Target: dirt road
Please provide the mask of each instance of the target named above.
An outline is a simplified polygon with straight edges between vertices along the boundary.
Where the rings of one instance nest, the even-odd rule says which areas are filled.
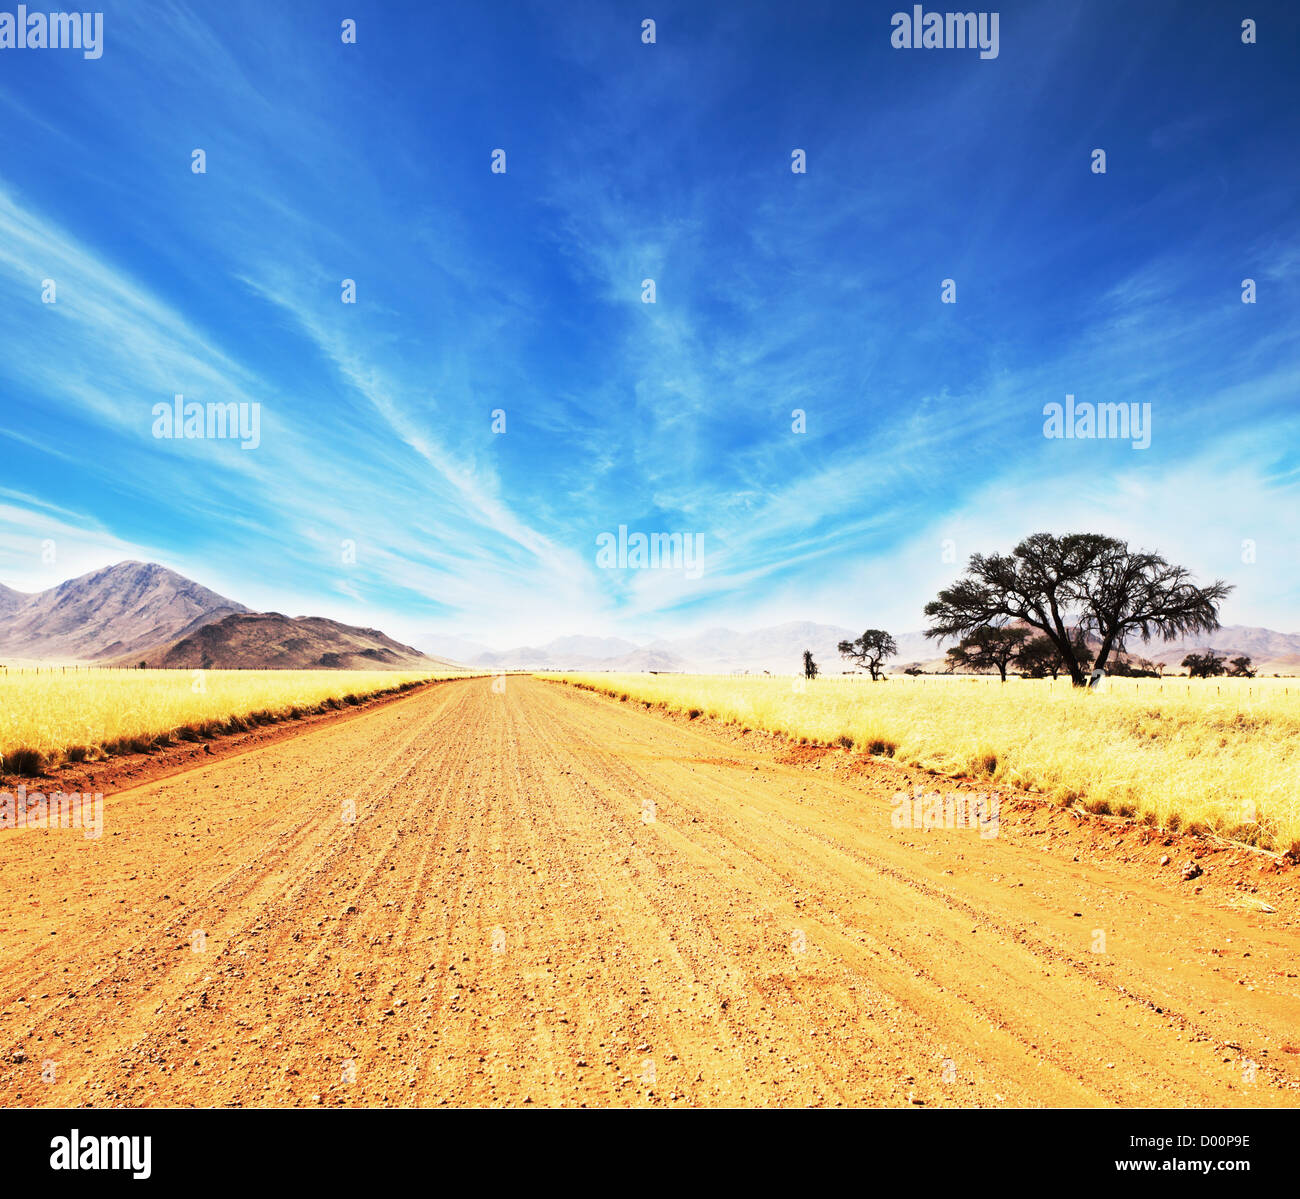
[[[1236,911],[1160,883],[1044,851],[1033,837],[893,829],[890,788],[782,762],[774,749],[548,682],[512,677],[501,695],[484,679],[439,685],[403,701],[108,798],[100,840],[70,829],[0,832],[0,1101],[7,1105],[865,1104],[876,1105],[1300,1105],[1300,933],[1286,916]]]

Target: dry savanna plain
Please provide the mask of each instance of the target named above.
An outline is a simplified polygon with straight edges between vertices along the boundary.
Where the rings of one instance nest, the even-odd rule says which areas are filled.
[[[65,762],[80,763],[127,752],[142,752],[305,716],[310,713],[350,706],[375,695],[396,693],[451,673],[327,670],[128,670],[75,666],[49,666],[0,670],[0,773],[25,774]]]
[[[77,786],[104,791],[102,830],[31,826],[0,831],[0,1102],[9,1105],[483,1105],[1296,1106],[1300,1099],[1300,900],[1294,861],[1297,694],[1281,679],[1214,691],[1179,679],[1082,696],[1048,684],[655,677],[393,677],[274,680],[204,678],[120,671],[97,686],[124,689],[76,726],[58,714],[58,677],[0,683],[7,792]],[[899,819],[899,795],[999,801],[997,822],[932,826]]]

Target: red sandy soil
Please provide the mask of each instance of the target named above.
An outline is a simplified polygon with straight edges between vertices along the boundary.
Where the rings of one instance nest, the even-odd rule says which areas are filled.
[[[894,829],[892,797],[900,790],[979,790],[975,784],[656,712],[560,685],[513,675],[499,694],[488,679],[454,680],[357,711],[213,743],[217,757],[137,761],[134,775],[92,774],[107,795],[101,839],[66,829],[0,832],[0,1102],[9,1105],[1297,1105],[1300,1101],[1300,930],[1295,867],[1266,855],[1003,795],[999,831]]]

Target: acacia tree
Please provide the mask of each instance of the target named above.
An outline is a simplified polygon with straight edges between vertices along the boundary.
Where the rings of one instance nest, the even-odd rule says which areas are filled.
[[[1006,681],[1008,666],[1023,650],[1031,632],[1027,628],[983,626],[964,638],[960,644],[947,651],[948,669],[961,668],[977,671],[997,669],[1002,681]]]
[[[837,649],[842,656],[868,669],[874,682],[878,681],[883,673],[882,663],[887,658],[897,655],[898,649],[894,638],[884,630],[868,629],[859,637],[852,641],[844,640],[838,643]]]
[[[1070,643],[1072,658],[1082,673],[1086,674],[1090,668],[1093,658],[1085,633],[1081,627],[1076,626],[1073,631]]]
[[[1211,648],[1204,653],[1191,653],[1184,658],[1180,665],[1188,669],[1190,677],[1197,678],[1207,678],[1220,676],[1226,674],[1225,659]]]
[[[814,660],[811,650],[805,650],[803,653],[803,660],[804,674],[806,679],[813,679],[818,675],[819,669]]]
[[[1137,658],[1126,661],[1122,659],[1116,659],[1111,672],[1117,676],[1137,678],[1153,678],[1158,677],[1158,673],[1153,662],[1144,658]]]
[[[1228,673],[1236,677],[1255,677],[1256,669],[1252,667],[1252,661],[1250,656],[1239,656],[1232,659],[1231,668]]]
[[[1187,570],[1149,552],[1131,550],[1125,542],[1098,534],[1055,535],[1037,532],[1019,543],[1010,554],[972,555],[965,574],[926,606],[925,615],[932,621],[925,634],[930,638],[967,637],[983,626],[1001,627],[1016,621],[1047,636],[1057,648],[1075,686],[1086,686],[1088,679],[1078,649],[1097,643],[1094,669],[1103,669],[1112,652],[1123,651],[1129,638],[1173,640],[1182,635],[1218,629],[1218,604],[1233,588],[1218,579],[1206,587],[1195,587]]]
[[[1086,593],[1087,611],[1083,621],[1101,644],[1093,668],[1102,667],[1111,652],[1125,650],[1128,638],[1138,636],[1147,644],[1155,634],[1168,641],[1185,634],[1211,631],[1219,627],[1218,605],[1233,588],[1219,580],[1202,589],[1193,584],[1190,572],[1154,553],[1130,551],[1124,542],[1112,542],[1103,552]]]
[[[1037,635],[1028,640],[1016,655],[1016,664],[1029,678],[1043,678],[1050,674],[1053,680],[1057,679],[1065,664],[1056,645],[1047,636]]]

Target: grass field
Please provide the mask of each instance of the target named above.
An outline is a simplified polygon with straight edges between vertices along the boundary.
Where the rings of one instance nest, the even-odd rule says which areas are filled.
[[[882,681],[666,675],[568,674],[546,677],[686,713],[701,714],[814,743],[840,746],[950,773],[962,773],[1041,793],[1060,804],[1077,803],[1091,811],[1147,818],[1166,828],[1196,827],[1283,853],[1300,845],[1300,679],[1108,680],[1101,692],[1078,692],[1066,682],[953,678],[893,678]]]
[[[0,671],[0,774],[29,774],[66,760],[85,761],[115,753],[142,752],[181,740],[195,740],[359,702],[361,698],[413,687],[424,681],[457,676],[449,672],[218,670],[117,670],[86,668]]]

